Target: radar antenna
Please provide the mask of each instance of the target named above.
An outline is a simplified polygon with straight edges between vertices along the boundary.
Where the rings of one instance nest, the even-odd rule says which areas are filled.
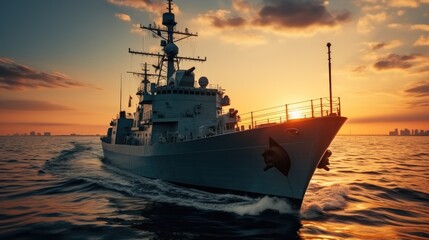
[[[164,62],[167,62],[166,80],[168,80],[179,67],[180,62],[184,60],[193,61],[197,61],[202,62],[206,61],[206,57],[202,58],[198,57],[196,58],[188,57],[184,57],[178,56],[179,52],[179,47],[174,43],[193,36],[198,36],[198,33],[191,33],[186,27],[185,31],[176,31],[175,28],[176,24],[175,17],[174,13],[172,13],[172,0],[168,0],[168,12],[163,13],[162,23],[165,27],[164,28],[154,25],[149,24],[149,26],[140,25],[141,30],[142,29],[151,31],[154,35],[161,38],[160,46],[163,47],[163,54],[159,53],[153,53],[138,51],[133,50],[129,49],[129,53],[134,54],[144,55],[152,57],[158,57],[159,61],[158,68],[159,66],[158,85],[161,78],[163,78],[162,74],[163,66]],[[175,35],[181,36],[175,40]]]

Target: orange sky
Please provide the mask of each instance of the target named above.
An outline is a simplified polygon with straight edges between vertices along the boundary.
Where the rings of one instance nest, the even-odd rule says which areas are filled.
[[[210,83],[221,85],[232,100],[232,105],[242,113],[279,105],[328,96],[327,42],[332,42],[333,94],[342,98],[342,114],[350,118],[341,131],[342,134],[386,134],[394,128],[429,129],[429,0],[385,0],[323,1],[255,0],[183,1],[177,0],[175,10],[180,31],[187,27],[193,32],[198,32],[199,38],[181,42],[180,55],[208,57],[206,63],[195,65],[197,78],[203,75],[209,78]],[[25,7],[18,1],[1,1],[0,6],[0,33],[2,37],[0,48],[0,135],[48,131],[54,134],[104,134],[110,121],[119,111],[119,78],[123,76],[123,103],[134,94],[140,80],[125,72],[140,70],[140,63],[154,60],[128,55],[128,48],[159,52],[159,40],[139,31],[136,24],[148,24],[160,19],[160,13],[166,9],[164,1],[141,2],[128,0],[86,1],[68,1],[57,3],[43,0],[27,2]],[[184,62],[183,68],[191,67],[193,63]]]

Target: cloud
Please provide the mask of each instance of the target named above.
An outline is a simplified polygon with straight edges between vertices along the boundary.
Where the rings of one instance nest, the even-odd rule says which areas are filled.
[[[414,8],[418,7],[419,4],[418,1],[414,0],[391,0],[388,2],[390,6],[395,7],[403,7]]]
[[[31,100],[0,100],[0,110],[4,110],[25,111],[66,111],[73,110],[73,109],[67,106],[56,104],[51,103],[43,101]]]
[[[358,65],[360,66],[355,66],[349,67],[349,71],[356,73],[362,73],[366,72],[367,68],[365,65]]]
[[[317,26],[324,26],[333,27],[350,19],[350,12],[345,10],[334,13],[328,11],[323,1],[295,1],[273,0],[264,0],[264,6],[260,9],[258,17],[252,21],[261,26],[274,26],[281,29],[296,28],[307,28]]]
[[[388,28],[394,29],[407,30],[424,31],[429,31],[429,24],[411,24],[413,25],[407,24],[393,23],[389,23],[388,26]]]
[[[81,124],[67,123],[62,123],[44,122],[0,122],[0,125],[7,125],[26,126],[31,126],[50,127],[54,127],[71,126],[78,126]]]
[[[372,14],[367,14],[358,21],[357,25],[357,29],[359,33],[366,34],[374,30],[376,26],[375,25],[376,23],[380,23],[385,21],[387,18],[387,14],[384,12],[380,12],[382,13]]]
[[[358,4],[363,5],[363,8],[365,11],[370,10],[379,10],[387,7],[398,8],[416,8],[424,4],[428,4],[429,2],[428,0],[382,0],[384,1],[376,0],[359,0],[361,1],[356,1]]]
[[[237,27],[241,27],[242,26],[247,25],[247,23],[245,19],[241,17],[237,16],[235,17],[231,17],[227,16],[232,12],[225,10],[219,10],[215,12],[209,12],[206,16],[210,21],[211,25],[217,28]]]
[[[407,69],[417,65],[416,64],[415,60],[419,59],[422,56],[417,54],[403,55],[394,54],[390,54],[388,55],[380,58],[376,61],[374,65],[373,65],[375,69],[379,70],[398,69]]]
[[[69,129],[72,128],[82,128],[80,127],[89,128],[93,128],[95,127],[104,129],[106,125],[92,124],[87,124],[71,123],[51,122],[0,122],[0,126],[8,126],[13,127],[17,126],[22,127],[70,127],[67,129],[71,131],[69,132],[72,132],[79,129]]]
[[[214,11],[209,11],[206,13],[199,15],[195,20],[201,27],[200,36],[215,36],[226,42],[248,46],[251,45],[259,45],[265,43],[266,41],[265,37],[257,30],[253,28],[248,24],[248,20],[242,17],[236,16],[231,16],[233,12],[226,10],[221,9]],[[237,27],[241,27],[239,31],[237,31]]]
[[[416,30],[429,31],[429,24],[414,24],[416,25],[412,25],[411,28],[412,30]]]
[[[120,13],[116,13],[115,16],[117,18],[122,21],[127,22],[131,22],[131,17],[129,15]]]
[[[400,40],[391,40],[393,41],[383,42],[371,42],[367,43],[370,49],[370,50],[375,51],[383,49],[392,49],[397,47],[403,44],[402,43]]]
[[[410,8],[416,8],[420,6],[421,5],[429,3],[429,1],[425,0],[390,0],[386,2],[388,3],[388,5],[392,7],[403,8],[401,7]]]
[[[310,1],[278,0],[264,0],[258,4],[252,4],[248,1],[242,0],[233,1],[231,10],[222,9],[212,10],[205,13],[201,14],[194,20],[202,27],[203,31],[201,35],[212,36],[218,36],[223,40],[241,45],[251,44],[260,44],[266,42],[265,37],[266,33],[291,36],[296,35],[311,35],[317,32],[334,29],[350,19],[350,12],[345,10],[339,11],[329,11],[326,6],[325,2],[320,0]]]
[[[162,1],[144,0],[108,0],[106,1],[110,3],[119,6],[121,6],[133,8],[144,11],[152,13],[159,15],[166,11],[166,3]],[[174,8],[175,13],[179,13],[179,8],[175,5]]]
[[[390,23],[386,26],[388,26],[388,28],[395,29],[404,29],[408,28],[407,25],[403,24],[394,23]]]
[[[21,64],[19,64],[10,59],[6,58],[0,57],[0,88],[10,90],[20,90],[24,89],[45,88],[65,88],[84,87],[88,87],[97,88],[89,84],[72,80],[66,75],[58,72],[46,73]]]
[[[405,122],[428,122],[429,120],[429,114],[424,112],[419,112],[421,113],[405,113],[386,115],[373,116],[365,117],[350,118],[347,123],[384,123]]]
[[[428,97],[429,95],[429,81],[423,81],[415,83],[412,87],[411,87],[405,90],[405,93],[416,97]]]
[[[420,36],[414,44],[414,46],[429,46],[429,36]]]
[[[247,2],[245,1],[247,0],[233,0],[232,2],[232,6],[235,11],[244,12],[244,13],[248,13],[253,11],[253,9],[252,5]]]

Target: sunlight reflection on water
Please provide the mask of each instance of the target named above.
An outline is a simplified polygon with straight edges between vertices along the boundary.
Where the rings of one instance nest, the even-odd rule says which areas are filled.
[[[60,238],[71,235],[76,238],[125,239],[136,238],[171,238],[192,239],[204,236],[250,238],[271,238],[340,239],[344,238],[365,239],[429,238],[429,137],[342,136],[335,139],[330,148],[333,154],[330,160],[331,171],[317,170],[308,188],[301,211],[297,217],[284,199],[266,196],[257,198],[228,194],[216,194],[180,187],[157,180],[145,179],[108,166],[102,162],[102,153],[98,137],[0,138],[0,207],[0,239],[24,239],[31,235],[33,239]]]

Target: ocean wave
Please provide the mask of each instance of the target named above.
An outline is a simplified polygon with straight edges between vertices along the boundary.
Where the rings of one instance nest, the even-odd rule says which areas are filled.
[[[424,192],[418,191],[418,190],[395,186],[391,188],[373,184],[369,183],[353,183],[350,185],[361,187],[367,190],[371,190],[372,194],[389,200],[394,200],[396,201],[401,200],[418,202],[429,203],[429,194]]]
[[[282,214],[287,213],[292,214],[294,212],[286,199],[266,196],[257,198],[253,198],[246,196],[230,194],[220,194],[207,192],[195,189],[182,187],[159,180],[148,179],[141,177],[137,177],[132,180],[124,182],[122,179],[99,179],[85,177],[83,180],[96,184],[100,187],[136,197],[140,197],[155,202],[173,204],[180,206],[189,207],[202,210],[219,211],[234,213],[240,215],[258,215],[268,210],[274,211]]]
[[[109,165],[105,165],[106,170],[111,171],[110,177],[114,172],[117,176],[106,181],[106,179],[97,179],[93,177],[85,178],[85,180],[93,182],[105,188],[121,192],[133,196],[142,197],[157,202],[175,204],[181,206],[191,207],[202,210],[223,211],[233,213],[240,215],[258,215],[268,210],[274,211],[280,213],[295,214],[295,210],[292,210],[291,206],[286,199],[275,197],[266,196],[260,197],[252,197],[228,193],[222,194],[208,192],[192,188],[183,187],[170,183],[159,180],[145,178]]]
[[[350,190],[348,186],[339,184],[335,184],[326,187],[322,187],[317,190],[312,192],[311,195],[305,196],[304,202],[301,211],[301,217],[304,219],[315,219],[319,218],[324,215],[325,212],[344,209],[347,205],[348,194]]]

